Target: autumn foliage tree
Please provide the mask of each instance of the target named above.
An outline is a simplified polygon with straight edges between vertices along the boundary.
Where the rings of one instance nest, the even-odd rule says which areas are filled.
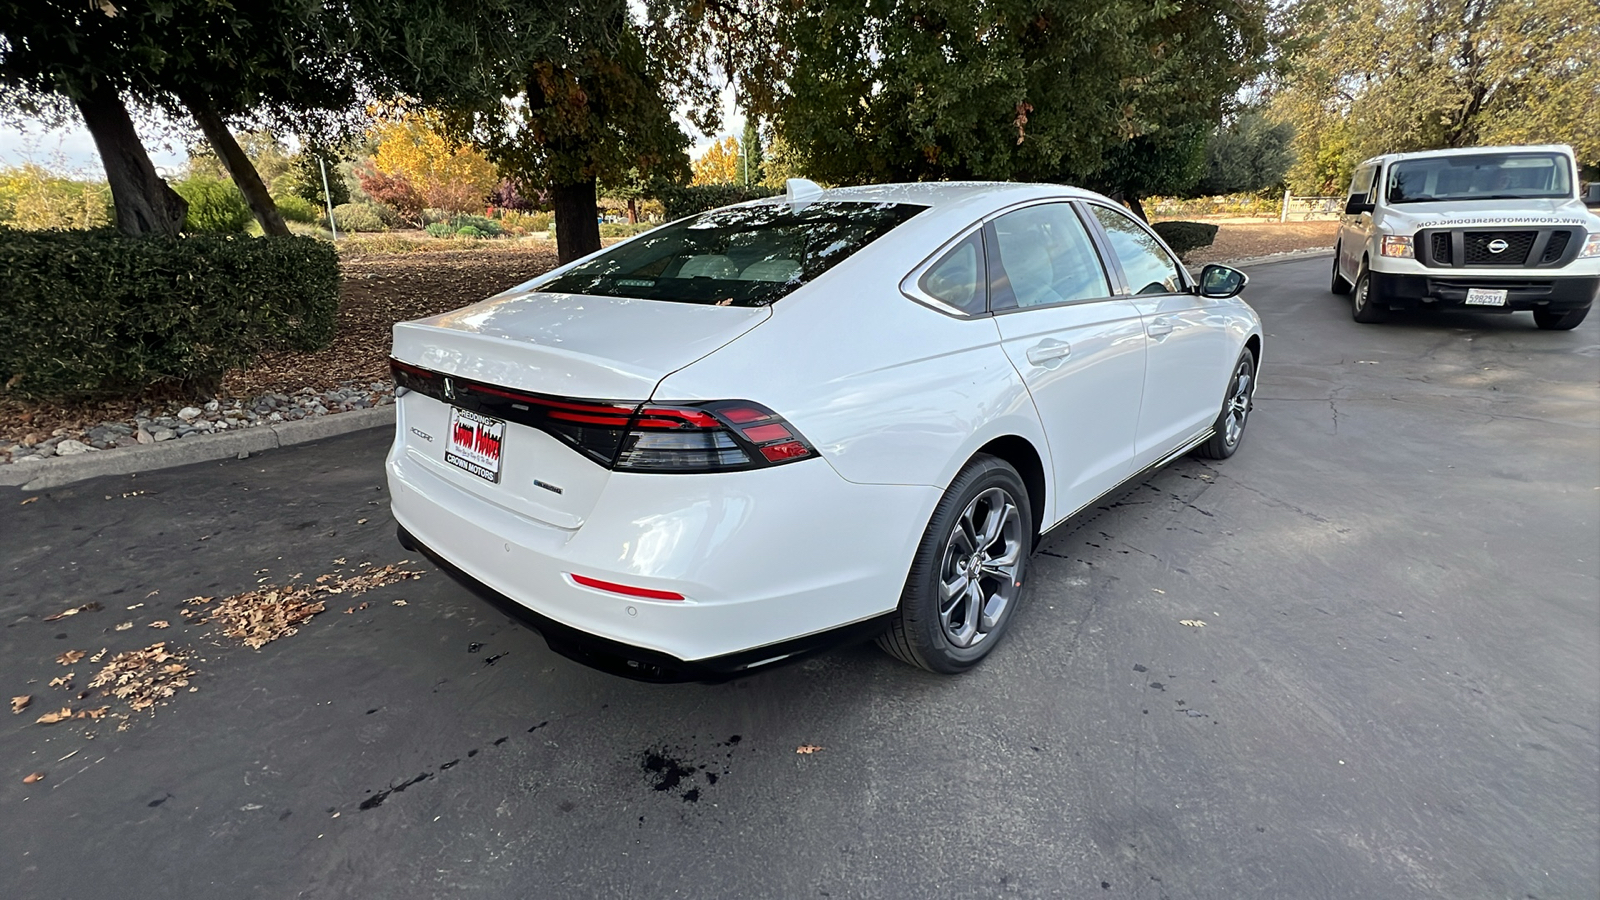
[[[1584,164],[1600,166],[1600,5],[1591,0],[1382,0],[1352,4],[1330,0],[1298,0],[1283,7],[1278,23],[1287,49],[1287,73],[1271,104],[1272,116],[1294,126],[1295,163],[1288,180],[1297,191],[1338,192],[1359,160],[1381,153],[1505,143],[1570,143]]]
[[[692,164],[692,184],[696,185],[741,183],[741,170],[740,141],[732,135],[714,143],[698,158]]]
[[[479,151],[470,145],[453,141],[443,135],[439,115],[429,111],[406,113],[383,121],[370,133],[378,146],[370,164],[376,178],[362,177],[363,190],[382,202],[389,203],[404,215],[421,211],[415,205],[461,213],[480,210],[501,181],[493,164]]]

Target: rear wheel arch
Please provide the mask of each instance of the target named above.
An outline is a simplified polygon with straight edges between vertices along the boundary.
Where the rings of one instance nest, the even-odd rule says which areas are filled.
[[[986,454],[1004,460],[1017,470],[1028,493],[1032,521],[1030,525],[1035,544],[1042,530],[1047,484],[1043,459],[1032,443],[1026,438],[1016,435],[1006,435],[989,441],[974,453],[973,457]]]

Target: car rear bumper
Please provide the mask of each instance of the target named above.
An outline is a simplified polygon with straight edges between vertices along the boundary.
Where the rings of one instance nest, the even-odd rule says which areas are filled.
[[[1600,293],[1600,275],[1552,277],[1532,269],[1526,277],[1476,277],[1468,275],[1430,275],[1371,272],[1372,289],[1390,309],[1444,309],[1480,312],[1546,311],[1561,312],[1587,308],[1593,304]],[[1469,288],[1506,289],[1506,303],[1502,306],[1466,305],[1465,300]]]
[[[582,526],[566,530],[516,512],[452,484],[397,446],[387,463],[393,510],[405,543],[425,553],[482,594],[514,603],[556,651],[602,669],[653,680],[684,680],[729,674],[882,626],[880,618],[896,608],[912,555],[939,493],[934,487],[859,485],[842,480],[823,459],[754,471],[709,475],[613,474]],[[619,595],[575,583],[571,575],[684,596],[682,601]]]

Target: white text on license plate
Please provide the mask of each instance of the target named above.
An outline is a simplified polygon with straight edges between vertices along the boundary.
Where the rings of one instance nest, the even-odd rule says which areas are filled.
[[[1507,290],[1501,289],[1468,288],[1465,304],[1470,305],[1503,306],[1507,298]]]
[[[445,452],[445,462],[493,483],[500,481],[502,449],[506,423],[502,420],[458,408],[452,407]]]

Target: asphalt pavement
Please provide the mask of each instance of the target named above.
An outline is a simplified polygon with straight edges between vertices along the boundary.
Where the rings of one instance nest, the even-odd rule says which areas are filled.
[[[1320,259],[1255,268],[1248,294],[1268,332],[1256,408],[1240,453],[1223,463],[1183,459],[1051,533],[1036,558],[1032,586],[1007,641],[978,669],[955,679],[922,673],[861,645],[720,685],[649,685],[578,667],[396,544],[380,466],[389,436],[380,430],[156,473],[105,477],[35,495],[0,488],[0,696],[32,695],[30,707],[0,721],[0,897],[557,898],[1595,898],[1600,882],[1600,318],[1569,333],[1538,332],[1527,315],[1409,316],[1379,327],[1353,324]],[[428,575],[334,603],[292,635],[251,651],[182,616],[182,601],[405,561]],[[162,640],[193,653],[191,683],[152,713],[36,725],[41,712],[92,705],[73,698],[102,663],[57,664],[67,650],[114,654]],[[101,608],[44,621],[89,602]],[[48,685],[72,671],[73,689]]]

